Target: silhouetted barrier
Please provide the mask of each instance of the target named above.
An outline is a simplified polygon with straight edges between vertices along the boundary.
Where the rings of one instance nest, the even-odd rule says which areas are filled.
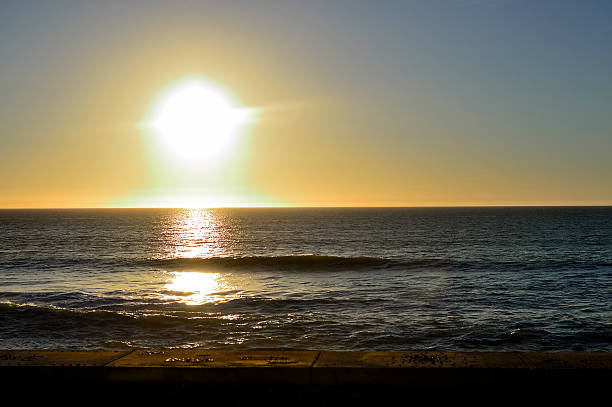
[[[75,403],[86,393],[97,392],[100,401],[120,395],[122,400],[168,403],[186,398],[193,401],[202,398],[228,404],[258,400],[273,404],[283,401],[300,404],[312,401],[312,397],[325,399],[328,405],[350,400],[355,402],[410,392],[413,396],[433,395],[437,398],[466,398],[468,394],[503,394],[524,395],[536,392],[542,396],[560,398],[567,396],[587,397],[604,391],[612,378],[612,353],[560,353],[354,352],[264,350],[166,350],[98,351],[26,351],[0,350],[0,367],[3,383],[14,388],[41,389],[40,399],[63,395]]]

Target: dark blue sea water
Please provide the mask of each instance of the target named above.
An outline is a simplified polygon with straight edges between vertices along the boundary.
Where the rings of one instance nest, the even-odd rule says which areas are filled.
[[[0,348],[106,349],[145,348],[279,348],[361,350],[575,351],[612,351],[612,208],[539,208],[288,209],[0,210]]]

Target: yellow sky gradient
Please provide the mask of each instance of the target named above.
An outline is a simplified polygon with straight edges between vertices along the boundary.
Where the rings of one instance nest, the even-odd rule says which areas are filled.
[[[365,89],[340,90],[341,77],[331,75],[314,61],[307,67],[297,56],[304,50],[280,48],[235,32],[204,36],[195,28],[187,26],[180,28],[141,27],[124,35],[120,46],[111,41],[100,47],[64,56],[61,64],[48,69],[30,93],[31,103],[14,102],[17,113],[4,123],[3,134],[22,136],[26,141],[9,145],[0,163],[2,174],[0,208],[198,206],[298,206],[404,206],[612,204],[612,187],[597,176],[610,169],[604,159],[608,146],[603,144],[598,157],[585,159],[574,154],[581,141],[553,138],[555,124],[541,133],[551,137],[537,140],[512,135],[539,131],[508,122],[503,116],[465,106],[456,94],[445,94],[407,75],[401,85],[405,100],[394,104]],[[157,96],[174,81],[196,75],[221,85],[233,95],[242,107],[256,109],[258,118],[243,129],[239,142],[224,161],[213,167],[186,167],[166,157],[141,125]],[[496,133],[507,135],[493,141],[481,135]],[[368,76],[373,82],[386,79],[382,77]],[[598,152],[595,140],[591,150]]]

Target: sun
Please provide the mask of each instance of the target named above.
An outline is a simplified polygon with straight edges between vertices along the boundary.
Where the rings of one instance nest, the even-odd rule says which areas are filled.
[[[251,115],[251,110],[237,107],[230,96],[222,89],[201,79],[189,79],[180,81],[161,94],[154,106],[153,110],[147,125],[161,142],[166,150],[172,153],[182,160],[210,161],[221,157],[235,141],[241,127],[248,121]]]

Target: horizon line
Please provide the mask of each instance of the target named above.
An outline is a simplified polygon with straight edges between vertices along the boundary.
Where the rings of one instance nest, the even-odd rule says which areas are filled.
[[[102,206],[64,207],[0,207],[0,210],[102,210],[125,209],[141,210],[146,209],[310,209],[374,209],[378,208],[383,209],[401,209],[420,208],[424,209],[429,208],[526,208],[541,208],[548,207],[552,208],[605,207],[612,207],[612,203],[602,203],[600,204],[488,204],[428,205],[278,205],[256,206],[237,206],[183,207],[153,207],[110,206],[106,207]]]

